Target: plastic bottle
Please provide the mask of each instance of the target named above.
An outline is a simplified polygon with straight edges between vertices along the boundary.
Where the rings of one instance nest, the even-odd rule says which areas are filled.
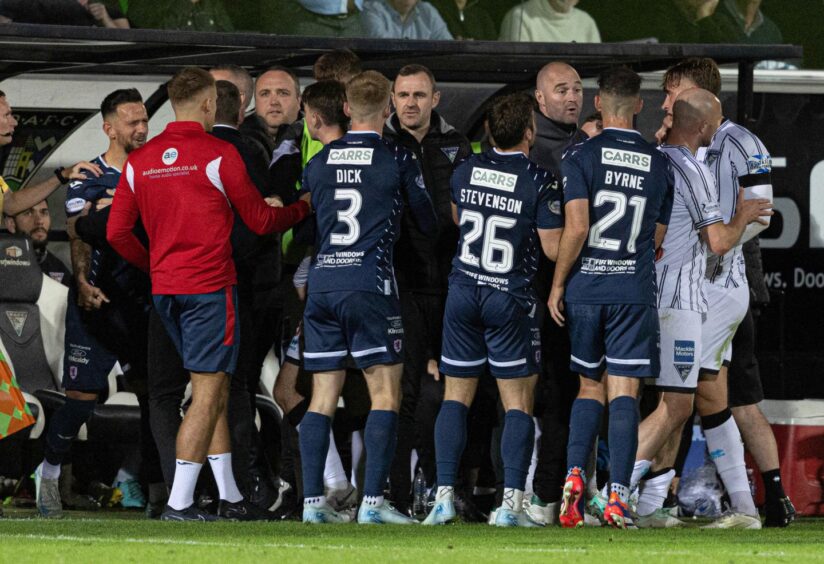
[[[757,492],[756,487],[756,483],[754,479],[754,472],[752,468],[747,468],[747,475],[750,491],[753,498],[755,498]]]
[[[417,470],[413,484],[413,514],[417,516],[425,514],[427,491],[426,479],[420,466]]]

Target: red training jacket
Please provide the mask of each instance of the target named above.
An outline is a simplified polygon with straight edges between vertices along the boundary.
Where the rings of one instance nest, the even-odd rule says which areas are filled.
[[[302,200],[281,209],[267,206],[250,179],[240,155],[232,145],[207,134],[198,122],[171,122],[163,132],[129,155],[115,194],[107,227],[107,238],[112,247],[127,261],[150,273],[153,294],[196,294],[213,292],[236,283],[236,274],[231,252],[230,235],[233,223],[233,206],[246,225],[257,234],[285,231],[307,216],[311,208]],[[142,220],[149,238],[149,252],[131,232],[138,218]]]

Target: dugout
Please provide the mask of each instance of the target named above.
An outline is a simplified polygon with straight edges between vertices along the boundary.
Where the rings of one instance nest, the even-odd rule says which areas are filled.
[[[276,64],[294,68],[301,77],[311,77],[311,64],[325,51],[345,47],[359,54],[366,68],[378,70],[391,77],[404,64],[418,62],[432,69],[444,94],[438,111],[472,139],[480,138],[483,104],[496,93],[533,88],[536,72],[549,60],[564,60],[576,67],[586,83],[584,116],[591,107],[595,76],[605,67],[623,63],[644,74],[645,112],[639,117],[638,128],[649,137],[661,121],[660,71],[689,56],[710,56],[723,65],[723,100],[726,115],[754,130],[770,148],[776,166],[773,174],[778,214],[762,237],[765,272],[774,299],[760,320],[759,354],[767,396],[776,399],[824,398],[824,350],[824,325],[818,318],[824,310],[824,164],[824,144],[815,133],[824,123],[824,71],[755,71],[756,63],[765,60],[799,60],[802,48],[790,45],[725,45],[625,43],[601,44],[562,44],[354,39],[146,30],[128,30],[13,24],[0,26],[0,89],[6,91],[17,116],[24,117],[14,137],[25,140],[20,152],[0,154],[5,178],[14,177],[18,186],[47,177],[55,166],[89,157],[104,149],[96,107],[104,95],[113,89],[135,84],[145,96],[151,119],[151,132],[158,133],[171,116],[162,83],[183,65],[240,64],[255,72]],[[52,197],[52,210],[61,210],[64,194],[59,191]],[[55,240],[61,237],[62,218],[55,217]]]

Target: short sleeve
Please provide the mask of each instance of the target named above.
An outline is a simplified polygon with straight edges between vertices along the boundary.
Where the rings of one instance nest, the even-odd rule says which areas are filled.
[[[693,176],[692,180],[686,188],[691,193],[685,194],[684,201],[696,229],[700,229],[706,226],[723,220],[717,195],[715,180],[709,170],[703,167],[699,167]]]
[[[70,183],[67,187],[65,206],[65,210],[67,217],[73,217],[82,211],[87,201],[85,193],[85,187],[86,181],[79,180]]]
[[[563,214],[563,192],[559,187],[557,181],[551,173],[546,173],[546,177],[538,192],[538,200],[536,220],[536,224],[539,229],[556,229],[564,227]]]
[[[564,203],[577,199],[590,199],[588,179],[581,163],[581,153],[577,152],[561,162],[561,166],[563,193],[563,197]]]

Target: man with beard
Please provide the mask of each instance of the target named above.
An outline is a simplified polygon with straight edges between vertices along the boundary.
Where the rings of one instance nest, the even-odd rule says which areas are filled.
[[[44,460],[35,473],[37,508],[43,517],[60,517],[62,509],[58,483],[62,462],[80,428],[92,415],[100,392],[108,387],[108,375],[117,360],[121,360],[121,365],[145,376],[145,346],[146,334],[145,317],[148,279],[99,244],[93,247],[73,236],[71,246],[75,284],[70,287],[66,321],[65,352],[63,386],[66,391],[66,402],[52,417],[47,436]],[[103,129],[110,141],[108,151],[91,161],[103,172],[99,177],[92,176],[72,183],[67,190],[66,211],[69,218],[82,213],[87,206],[111,197],[128,154],[145,143],[148,131],[148,116],[140,94],[136,89],[116,90],[107,96],[102,103]],[[146,502],[133,474],[123,474],[116,483],[124,492],[126,505],[142,507]]]
[[[32,241],[37,259],[43,273],[60,283],[69,286],[71,282],[71,273],[67,266],[53,254],[48,251],[48,235],[51,223],[51,219],[47,200],[43,200],[32,207],[14,216],[4,215],[5,226],[9,233],[27,235]]]

